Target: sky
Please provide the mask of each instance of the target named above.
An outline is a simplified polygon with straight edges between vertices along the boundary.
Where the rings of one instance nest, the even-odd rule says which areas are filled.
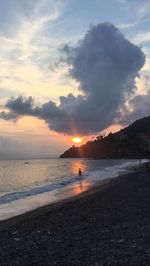
[[[82,136],[84,141],[93,139],[97,135],[110,132],[124,127],[141,117],[150,115],[150,12],[150,0],[40,0],[36,1],[22,0],[0,0],[0,131],[0,159],[57,157],[66,149],[72,145],[71,140],[73,136]]]

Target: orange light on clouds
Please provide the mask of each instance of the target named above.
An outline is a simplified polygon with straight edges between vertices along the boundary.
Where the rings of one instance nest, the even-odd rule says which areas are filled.
[[[83,139],[80,137],[74,137],[72,138],[72,142],[73,142],[77,144],[79,144],[83,142]]]

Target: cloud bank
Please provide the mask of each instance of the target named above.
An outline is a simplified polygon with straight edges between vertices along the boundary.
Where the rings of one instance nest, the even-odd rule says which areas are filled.
[[[128,103],[132,111],[133,112],[129,112],[127,108],[124,105],[123,109],[123,113],[120,114],[119,120],[120,120],[122,124],[126,125],[133,122],[138,118],[143,118],[145,116],[150,115],[150,90],[149,90],[146,95],[138,95],[136,96],[132,99]]]
[[[135,78],[139,76],[139,71],[143,66],[145,62],[145,57],[141,49],[127,40],[115,26],[109,23],[102,23],[91,27],[82,40],[80,40],[74,48],[66,44],[61,50],[63,54],[63,59],[69,66],[69,75],[79,83],[79,89],[83,94],[76,97],[71,94],[67,96],[60,96],[60,103],[58,107],[53,101],[44,104],[40,107],[35,107],[33,97],[25,98],[21,96],[15,99],[13,98],[8,101],[5,107],[9,109],[9,112],[1,112],[0,117],[4,119],[15,119],[20,116],[27,115],[38,117],[45,120],[46,122],[52,130],[70,135],[80,134],[85,135],[96,133],[104,129],[113,123],[119,115],[119,110],[126,100],[132,95],[134,95],[136,89]]]

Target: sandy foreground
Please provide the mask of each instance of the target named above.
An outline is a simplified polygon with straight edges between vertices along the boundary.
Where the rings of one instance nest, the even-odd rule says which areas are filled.
[[[150,173],[143,169],[141,169],[136,172],[131,174],[127,174],[113,180],[107,184],[97,187],[81,195],[62,202],[40,208],[31,212],[0,222],[0,265],[73,265],[119,265],[123,266],[128,265],[150,265]]]

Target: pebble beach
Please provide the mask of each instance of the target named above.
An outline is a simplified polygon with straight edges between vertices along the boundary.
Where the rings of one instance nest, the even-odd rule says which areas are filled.
[[[150,265],[150,173],[145,169],[138,169],[138,171],[124,175],[114,179],[108,184],[97,187],[80,195],[57,204],[49,205],[13,218],[0,222],[0,265],[12,265],[16,266],[29,265],[106,265],[120,266],[131,265]]]

